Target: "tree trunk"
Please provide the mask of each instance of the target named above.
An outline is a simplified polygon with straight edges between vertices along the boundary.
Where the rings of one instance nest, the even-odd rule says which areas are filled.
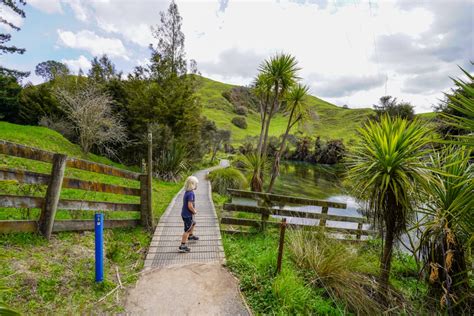
[[[262,150],[261,157],[265,157],[266,156],[268,144],[267,145],[269,129],[272,117],[273,117],[274,113],[273,113],[279,101],[278,99],[279,89],[278,82],[275,87],[275,96],[269,113],[268,116],[265,128],[265,132],[263,142],[263,146]]]
[[[281,156],[285,147],[286,140],[290,130],[292,126],[292,120],[296,104],[292,108],[285,133],[281,143],[280,148],[276,155],[272,170],[271,178],[269,186],[267,190],[267,193],[271,193],[275,181],[277,176],[279,175],[279,171],[280,163]]]
[[[383,302],[387,303],[387,298],[389,279],[391,267],[392,249],[393,249],[394,233],[392,225],[386,225],[386,232],[384,240],[384,245],[383,252],[380,265],[380,280],[379,278],[381,298]]]

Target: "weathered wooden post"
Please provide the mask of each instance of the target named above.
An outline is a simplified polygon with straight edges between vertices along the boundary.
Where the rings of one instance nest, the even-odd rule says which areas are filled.
[[[51,175],[48,186],[46,194],[45,199],[41,212],[38,224],[40,233],[46,238],[50,239],[53,227],[55,216],[57,209],[66,165],[67,156],[62,154],[54,154],[53,158]]]
[[[286,225],[286,218],[283,218],[280,225],[280,235],[279,246],[277,264],[277,273],[278,275],[281,271],[281,268],[283,255],[283,251],[285,235]]]
[[[328,212],[328,206],[323,206],[322,209],[321,214],[326,214],[327,216]],[[319,226],[324,227],[326,226],[326,219],[320,219]]]
[[[358,223],[358,228],[357,226],[358,232],[357,236],[356,234],[356,239],[359,240],[361,239],[361,232],[363,227],[363,223],[359,222],[361,223]]]
[[[147,230],[152,231],[154,226],[153,221],[153,214],[152,191],[152,134],[149,126],[148,129],[148,142],[147,173],[140,176],[140,186],[141,194],[140,198],[141,210],[141,223]]]

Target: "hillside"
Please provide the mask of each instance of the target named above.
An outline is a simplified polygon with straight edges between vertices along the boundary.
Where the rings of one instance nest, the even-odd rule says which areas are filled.
[[[256,136],[259,134],[260,126],[259,114],[250,110],[247,116],[248,129],[240,129],[230,122],[234,116],[238,116],[234,110],[234,105],[227,100],[222,94],[237,86],[219,82],[203,77],[199,77],[199,85],[198,94],[204,106],[203,113],[207,118],[215,122],[220,129],[231,129],[233,143],[239,143],[243,141],[246,136]],[[313,96],[309,96],[307,101],[318,117],[309,123],[310,129],[305,133],[314,137],[319,135],[322,139],[343,139],[346,143],[350,143],[355,137],[356,128],[364,121],[367,116],[373,113],[372,109],[344,109],[329,103]],[[284,131],[287,119],[279,113],[272,122],[270,131],[270,135],[277,136],[281,135]]]

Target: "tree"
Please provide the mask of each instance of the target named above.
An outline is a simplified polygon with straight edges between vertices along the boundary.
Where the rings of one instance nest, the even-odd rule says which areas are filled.
[[[16,123],[18,122],[19,106],[19,96],[22,89],[18,82],[16,78],[8,75],[4,75],[0,73],[0,119]]]
[[[429,180],[429,172],[425,166],[424,159],[428,152],[426,148],[431,139],[429,130],[417,120],[410,122],[399,117],[393,118],[384,114],[379,121],[369,121],[358,131],[361,139],[350,159],[350,180],[354,187],[354,196],[367,203],[368,209],[376,222],[382,225],[384,233],[384,242],[380,265],[380,291],[384,300],[387,293],[391,264],[393,242],[406,228],[407,218],[413,210],[416,204],[415,192],[420,192],[419,188]]]
[[[473,171],[474,166],[470,161],[470,151],[465,148],[450,146],[432,155],[430,164],[433,168],[433,177],[426,187],[427,201],[423,206],[422,212],[424,216],[416,226],[424,228],[420,242],[429,284],[429,296],[437,298],[439,305],[447,310],[450,315],[468,314],[474,307],[474,296],[470,290],[466,254],[469,250],[474,240],[473,234],[474,228],[474,200],[471,195],[474,190]]]
[[[44,78],[45,81],[48,81],[53,80],[59,76],[64,76],[69,74],[70,72],[69,68],[64,64],[63,63],[52,60],[47,60],[49,61],[42,62],[37,65],[35,69],[35,74]]]
[[[230,141],[231,135],[231,131],[227,130],[223,130],[217,129],[212,138],[211,149],[212,153],[211,162],[212,164],[214,160],[217,153],[222,147],[222,145]]]
[[[415,116],[414,109],[412,105],[408,102],[404,102],[398,103],[396,98],[391,97],[393,96],[382,96],[379,101],[379,105],[373,105],[374,109],[376,113],[376,119],[380,119],[381,116],[385,114],[394,117],[398,116],[404,119],[413,120]]]
[[[121,79],[122,73],[117,71],[115,66],[111,60],[110,60],[106,54],[104,54],[99,59],[96,55],[91,62],[91,68],[88,73],[88,77],[96,82],[101,83],[106,83],[114,79]]]
[[[6,46],[5,44],[11,40],[11,34],[5,33],[0,33],[0,55],[8,53],[14,53],[23,54],[26,50],[23,48],[19,48],[15,46]],[[23,9],[21,9],[20,5],[25,6],[27,1],[23,0],[9,0],[7,1],[3,0],[0,4],[9,9],[15,14],[19,15],[20,17],[25,18],[25,13]],[[28,76],[30,72],[23,72],[6,68],[0,65],[0,74],[11,76],[19,79]],[[2,17],[0,17],[0,23],[8,25],[12,29],[16,31],[20,31],[20,28]]]
[[[286,144],[286,140],[290,131],[293,127],[293,126],[307,118],[309,115],[309,110],[305,103],[304,104],[304,99],[307,95],[309,88],[306,86],[300,84],[296,84],[289,92],[286,98],[286,107],[285,111],[289,115],[286,129],[281,142],[279,149],[276,154],[273,164],[270,183],[267,192],[271,193],[274,183],[276,179],[279,174],[279,169],[281,156],[285,149]]]
[[[118,143],[124,143],[126,140],[126,129],[120,118],[112,113],[111,108],[112,99],[108,95],[102,92],[97,87],[89,85],[84,88],[74,92],[70,92],[60,88],[56,89],[55,93],[61,107],[66,114],[69,120],[73,123],[73,127],[77,134],[79,139],[79,144],[83,152],[87,154],[95,145],[100,152],[110,156],[115,156],[116,152],[111,145]]]
[[[152,59],[155,61],[154,66],[159,66],[158,69],[153,69],[155,76],[159,76],[168,77],[172,75],[178,76],[187,74],[187,70],[185,57],[184,44],[185,37],[183,32],[181,31],[182,23],[182,18],[179,13],[177,5],[173,0],[170,4],[166,13],[160,11],[160,25],[152,28],[153,36],[159,41],[154,49],[153,45],[149,45],[152,50]]]
[[[451,94],[446,94],[447,100],[443,109],[442,108],[441,116],[445,130],[445,136],[450,135],[454,136],[457,142],[474,148],[474,77],[468,72],[461,68],[468,80],[452,79],[456,85]]]

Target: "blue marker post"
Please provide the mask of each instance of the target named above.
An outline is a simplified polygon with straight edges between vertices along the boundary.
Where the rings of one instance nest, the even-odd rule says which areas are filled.
[[[95,225],[95,282],[102,282],[104,277],[103,276],[103,232],[104,214],[95,214],[95,221],[94,219]]]

